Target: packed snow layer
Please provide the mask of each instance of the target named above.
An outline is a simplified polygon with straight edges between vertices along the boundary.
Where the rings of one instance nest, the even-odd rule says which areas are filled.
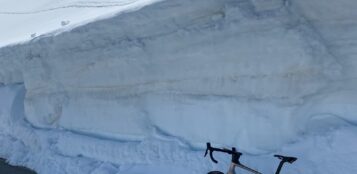
[[[160,173],[183,174],[203,174],[213,170],[226,171],[231,157],[218,153],[214,154],[219,163],[214,165],[208,158],[203,158],[204,149],[193,149],[187,144],[174,137],[169,136],[156,132],[142,141],[117,141],[112,139],[90,136],[61,129],[41,129],[32,127],[25,119],[24,110],[25,87],[20,84],[14,85],[0,86],[0,156],[8,159],[11,164],[27,166],[35,170],[40,174],[61,174],[65,173],[86,174],[155,174]],[[295,142],[284,146],[281,150],[273,152],[280,154],[293,155],[299,158],[294,164],[286,164],[283,168],[282,173],[307,174],[325,174],[348,173],[356,173],[357,137],[357,127],[346,123],[345,125],[327,130],[317,131],[300,136]],[[274,173],[279,161],[270,153],[265,155],[252,155],[244,154],[241,158],[241,162],[264,173]],[[237,144],[238,150],[242,149]],[[238,168],[237,172],[242,172]]]
[[[122,14],[112,18],[95,22],[58,35],[38,38],[27,44],[7,47],[0,50],[0,82],[5,83],[24,82],[26,88],[25,107],[26,118],[34,127],[43,128],[64,129],[79,133],[123,140],[143,141],[157,132],[174,137],[193,146],[200,147],[207,141],[230,145],[239,145],[242,150],[252,153],[266,153],[281,148],[284,144],[295,141],[301,133],[325,131],[333,127],[338,127],[348,124],[356,124],[356,84],[353,80],[354,72],[349,70],[332,51],[326,40],[310,21],[304,16],[300,6],[293,1],[256,1],[177,0],[157,3],[134,12]]]
[[[344,66],[345,78],[350,79],[357,77],[356,65],[357,67],[357,59],[355,58],[357,54],[357,34],[356,30],[357,26],[356,19],[357,15],[357,11],[355,10],[357,6],[356,2],[352,0],[341,0],[337,1],[331,0],[297,0],[292,2],[295,12],[299,14],[318,32],[321,40],[323,40],[331,55],[337,58],[340,64]]]
[[[0,3],[0,21],[1,25],[0,30],[0,47],[10,44],[14,44],[30,40],[47,33],[57,30],[57,32],[62,32],[77,26],[86,24],[91,21],[97,20],[100,18],[107,18],[121,12],[133,11],[147,5],[159,1],[157,0],[122,0],[100,1],[63,0],[29,0],[25,1],[1,0]]]

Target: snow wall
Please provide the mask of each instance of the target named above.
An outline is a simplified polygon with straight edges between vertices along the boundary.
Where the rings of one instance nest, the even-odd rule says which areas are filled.
[[[349,47],[339,47],[331,34],[335,32],[345,33],[339,27],[332,32],[326,30],[329,24],[345,15],[336,13],[322,13],[325,8],[315,13],[309,11],[309,8],[318,9],[320,2],[304,0],[299,2],[278,0],[265,1],[253,0],[172,0],[154,4],[138,11],[122,14],[112,18],[99,21],[62,33],[58,33],[39,37],[26,44],[7,47],[0,49],[0,82],[5,84],[19,82],[23,82],[26,88],[25,107],[26,119],[37,128],[63,129],[86,134],[125,140],[141,141],[159,132],[166,135],[176,137],[182,142],[195,146],[201,146],[208,141],[221,144],[238,146],[241,150],[252,153],[260,153],[279,149],[284,144],[295,140],[298,134],[309,132],[320,132],[343,125],[357,123],[357,95],[356,84],[352,79],[356,78],[354,60],[348,57],[354,54]],[[335,8],[349,7],[349,3],[333,4]],[[352,21],[346,20],[338,26],[350,25]]]

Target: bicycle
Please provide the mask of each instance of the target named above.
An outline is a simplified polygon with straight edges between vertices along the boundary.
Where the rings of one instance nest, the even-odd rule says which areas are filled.
[[[239,160],[242,155],[242,153],[237,151],[235,147],[231,147],[233,148],[231,150],[212,147],[210,143],[207,143],[207,146],[204,157],[206,157],[208,153],[209,152],[211,160],[215,163],[219,163],[218,162],[213,156],[213,153],[214,151],[226,153],[231,155],[232,157],[231,164],[228,170],[227,174],[235,174],[235,167],[238,167],[243,169],[251,173],[258,174],[263,174],[258,171],[241,164]],[[276,157],[281,160],[276,170],[275,174],[280,174],[280,172],[284,164],[287,162],[291,164],[297,160],[297,158],[296,157],[292,157],[279,155],[274,155],[274,157]],[[211,171],[207,174],[224,174],[223,172],[217,171]]]

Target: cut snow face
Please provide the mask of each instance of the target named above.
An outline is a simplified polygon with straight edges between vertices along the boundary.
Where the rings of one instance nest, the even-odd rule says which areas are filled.
[[[329,129],[357,123],[354,116],[356,105],[356,83],[347,77],[353,76],[352,71],[345,71],[345,65],[348,61],[333,54],[333,50],[311,23],[301,15],[298,7],[276,1],[265,1],[195,0],[173,0],[154,4],[137,11],[94,22],[54,36],[41,37],[27,44],[0,49],[0,82],[7,83],[24,82],[27,92],[25,100],[26,118],[33,126],[50,129],[64,129],[85,134],[129,141],[142,141],[158,132],[178,138],[182,142],[199,147],[209,141],[233,146],[237,144],[246,152],[260,154],[278,150],[285,144],[296,140],[301,133],[323,132]],[[67,26],[69,21],[62,21],[61,25]],[[257,8],[261,2],[265,8]]]
[[[11,44],[27,41],[47,33],[55,31],[64,31],[100,18],[106,18],[118,13],[126,11],[132,11],[160,0],[122,0],[100,1],[63,0],[30,0],[24,1],[2,0],[0,3],[0,47]]]
[[[355,20],[338,20],[349,16],[339,12],[325,18],[331,10],[357,4],[355,0],[342,0],[349,3],[324,3],[331,8],[306,15],[322,1],[312,0],[307,3],[295,3],[298,1],[268,0],[169,0],[147,6],[139,10],[73,28],[73,19],[62,18],[54,23],[65,28],[60,31],[71,31],[37,37],[43,33],[31,32],[30,37],[37,38],[25,44],[3,47],[0,51],[0,83],[9,84],[20,82],[25,86],[5,86],[1,95],[1,142],[0,155],[14,163],[27,165],[42,173],[92,173],[162,173],[173,170],[182,173],[205,173],[210,167],[222,169],[226,166],[213,166],[208,159],[203,163],[201,148],[209,141],[216,145],[236,146],[238,150],[257,156],[245,155],[244,162],[265,173],[270,173],[275,167],[271,152],[299,157],[297,163],[286,168],[287,173],[336,173],[343,168],[343,173],[357,173],[355,168],[356,124],[357,103],[356,62],[354,48]],[[30,12],[34,15],[84,8],[58,1],[60,6],[42,5],[50,8]],[[219,164],[228,164],[229,158],[218,155]],[[112,7],[103,7],[94,10],[101,10]]]

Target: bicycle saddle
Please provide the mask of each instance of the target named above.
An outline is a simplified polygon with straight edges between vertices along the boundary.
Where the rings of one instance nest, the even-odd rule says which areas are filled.
[[[279,155],[274,155],[274,157],[276,157],[283,161],[283,162],[287,162],[292,163],[296,161],[298,159],[295,157],[291,157]]]

